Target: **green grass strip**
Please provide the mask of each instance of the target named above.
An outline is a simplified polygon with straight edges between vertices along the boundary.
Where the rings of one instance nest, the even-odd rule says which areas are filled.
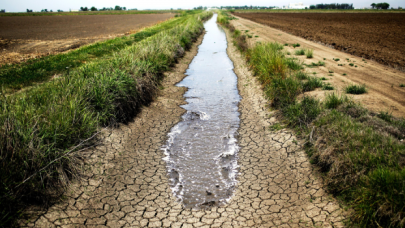
[[[189,16],[178,17],[151,27],[145,29],[128,37],[125,36],[85,46],[67,53],[47,56],[39,59],[29,61],[25,63],[9,65],[5,65],[0,68],[0,84],[4,89],[6,93],[10,93],[35,83],[47,81],[54,75],[63,73],[83,65],[92,60],[102,58],[108,58],[115,52],[154,35],[158,33],[172,28],[186,21]]]

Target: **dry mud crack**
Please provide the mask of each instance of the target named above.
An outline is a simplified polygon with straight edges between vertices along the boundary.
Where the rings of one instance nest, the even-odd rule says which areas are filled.
[[[164,87],[160,95],[149,107],[145,107],[133,122],[113,130],[103,140],[104,144],[88,152],[89,169],[86,178],[73,184],[66,195],[67,199],[51,207],[38,216],[38,211],[30,211],[33,215],[31,220],[21,221],[21,226],[50,227],[342,227],[344,216],[337,202],[324,191],[320,181],[312,172],[311,167],[299,141],[287,129],[272,133],[268,128],[275,118],[268,118],[269,113],[265,107],[266,103],[259,85],[248,71],[238,51],[230,42],[228,48],[228,54],[234,63],[235,72],[238,76],[238,88],[242,98],[239,109],[241,121],[238,140],[241,147],[238,162],[240,167],[236,191],[228,204],[203,210],[184,209],[171,192],[161,149],[166,142],[168,132],[179,120],[184,111],[179,105],[184,104],[183,94],[186,89],[173,85],[183,79],[185,70],[197,52],[197,46],[202,40],[202,36],[198,41],[174,69],[168,73],[163,83]]]

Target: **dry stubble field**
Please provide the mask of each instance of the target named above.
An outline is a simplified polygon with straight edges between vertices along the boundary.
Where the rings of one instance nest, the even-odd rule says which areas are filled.
[[[175,15],[170,13],[168,14],[140,14],[118,15],[84,15],[62,16],[20,16],[0,17],[0,65],[11,63],[16,63],[24,61],[28,59],[47,55],[53,53],[63,52],[72,49],[88,44],[122,35],[131,33],[144,27],[150,26],[157,23],[169,19]]]

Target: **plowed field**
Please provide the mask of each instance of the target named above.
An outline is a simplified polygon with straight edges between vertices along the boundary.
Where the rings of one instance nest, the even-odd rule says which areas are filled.
[[[153,25],[160,21],[166,20],[174,16],[174,14],[132,14],[128,15],[85,15],[63,16],[24,16],[0,17],[0,65],[7,63],[17,63],[28,59],[73,49],[83,45],[130,33],[144,27]]]
[[[374,13],[233,13],[236,15],[292,34],[310,40],[321,42],[325,44],[332,45],[335,49],[347,52],[351,54],[365,58],[374,60],[382,64],[403,69],[405,68],[405,14],[401,13],[386,13],[382,14]]]

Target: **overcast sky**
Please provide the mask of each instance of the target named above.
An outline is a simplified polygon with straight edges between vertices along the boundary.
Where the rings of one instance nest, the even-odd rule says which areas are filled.
[[[252,5],[263,6],[277,6],[281,7],[290,3],[303,2],[304,5],[307,5],[323,3],[353,3],[355,8],[365,7],[369,7],[372,2],[377,3],[385,1],[361,0],[345,0],[341,1],[327,0],[312,0],[302,1],[300,0],[296,1],[294,0],[290,1],[286,0],[278,1],[250,0],[172,0],[136,0],[116,0],[112,1],[102,0],[67,0],[63,1],[57,0],[0,0],[0,9],[4,9],[8,12],[21,12],[26,11],[27,8],[35,11],[39,11],[42,9],[54,10],[55,11],[59,9],[66,11],[78,9],[82,6],[101,8],[106,7],[114,7],[115,5],[124,6],[128,9],[136,8],[140,10],[145,9],[159,9],[182,8],[184,9],[196,7],[201,5],[206,6]],[[393,7],[397,8],[399,6],[405,7],[405,0],[388,0],[387,2]]]

